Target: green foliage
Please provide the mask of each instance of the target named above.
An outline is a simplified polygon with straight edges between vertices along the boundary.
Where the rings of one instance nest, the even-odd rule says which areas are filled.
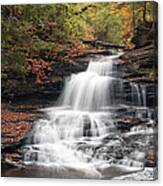
[[[11,84],[11,79],[18,78],[25,81],[30,73],[27,67],[27,59],[35,58],[39,58],[40,51],[48,51],[52,53],[56,53],[64,50],[77,41],[82,38],[89,39],[95,39],[95,38],[117,44],[124,44],[128,43],[133,35],[133,18],[135,22],[135,28],[137,25],[139,20],[143,21],[144,9],[144,4],[140,2],[134,4],[134,11],[133,8],[133,3],[93,3],[63,4],[41,5],[2,5],[1,12],[2,42],[1,46],[2,50],[2,86],[8,88],[7,86]],[[151,10],[152,6],[150,2],[147,2],[145,15],[147,21],[152,21],[152,17]]]

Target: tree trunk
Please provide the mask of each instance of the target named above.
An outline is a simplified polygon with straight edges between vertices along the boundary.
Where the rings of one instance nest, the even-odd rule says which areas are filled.
[[[144,2],[143,5],[143,21],[145,24],[146,20],[146,2]]]
[[[133,36],[135,33],[135,3],[133,1],[132,5],[133,19],[132,18],[133,28]]]

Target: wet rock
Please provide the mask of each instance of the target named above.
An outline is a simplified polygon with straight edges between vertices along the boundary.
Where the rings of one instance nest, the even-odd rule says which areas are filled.
[[[124,118],[120,120],[117,121],[116,124],[118,130],[125,131],[129,131],[131,128],[132,127],[136,125],[142,124],[143,122],[141,119],[133,117],[134,118],[130,117],[128,118]]]
[[[83,136],[91,137],[92,136],[91,123],[91,122],[88,116],[83,116],[84,127],[83,130]]]
[[[25,168],[24,164],[23,164],[22,160],[18,161],[13,160],[15,161],[12,160],[12,159],[5,158],[4,160],[3,158],[2,165],[2,171],[5,167],[5,169],[18,168]]]
[[[114,133],[110,134],[109,134],[102,139],[102,142],[105,144],[112,142],[118,141],[119,142],[123,142],[123,139],[119,136],[118,136]]]
[[[82,60],[74,61],[70,63],[71,62],[65,62],[55,61],[53,65],[54,73],[53,71],[53,76],[57,76],[64,77],[68,76],[73,73],[77,73],[83,71],[85,71],[88,65],[88,64],[87,60],[85,63],[84,58],[82,62]]]

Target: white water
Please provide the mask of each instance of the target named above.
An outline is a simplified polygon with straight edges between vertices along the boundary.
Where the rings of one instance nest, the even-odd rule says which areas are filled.
[[[94,177],[99,178],[104,177],[104,172],[106,172],[111,165],[119,166],[121,171],[123,170],[122,165],[125,166],[124,172],[126,173],[126,167],[128,167],[127,171],[130,172],[132,167],[132,172],[143,169],[143,158],[141,160],[130,159],[126,157],[120,161],[113,157],[114,149],[108,152],[108,148],[122,148],[123,141],[118,137],[115,139],[119,134],[114,123],[113,113],[110,111],[116,104],[115,92],[113,91],[113,87],[116,86],[115,81],[119,83],[117,89],[120,94],[123,94],[123,81],[112,76],[113,70],[114,62],[118,56],[114,56],[110,57],[104,57],[100,60],[90,62],[86,71],[76,74],[72,74],[70,78],[66,82],[65,87],[58,101],[57,107],[50,108],[43,111],[48,115],[48,119],[42,119],[36,122],[30,135],[30,144],[24,148],[24,161],[28,164],[33,164],[51,166],[58,168],[71,168],[75,170],[85,171],[85,177]],[[139,88],[136,84],[132,84],[132,91],[133,99],[137,99],[138,106],[142,106]],[[104,144],[104,139],[113,136],[113,139],[109,139],[108,144]],[[120,95],[120,102],[124,103],[122,99],[123,95]],[[142,156],[142,152],[137,152],[137,156]],[[135,131],[134,127],[131,133]],[[136,132],[140,129],[138,128]]]
[[[65,88],[62,95],[60,99],[60,104],[63,106],[69,106],[74,110],[94,110],[92,111],[98,110],[109,105],[110,105],[111,102],[110,87],[114,78],[110,76],[106,76],[112,72],[113,64],[113,59],[107,57],[97,62],[90,62],[86,72],[82,72],[74,75],[72,75],[70,80],[66,82]]]
[[[138,84],[134,83],[130,83],[130,84],[132,91],[132,103],[135,103],[135,99],[137,103],[137,106],[142,106],[146,107],[146,89],[145,85],[143,85],[139,86]]]

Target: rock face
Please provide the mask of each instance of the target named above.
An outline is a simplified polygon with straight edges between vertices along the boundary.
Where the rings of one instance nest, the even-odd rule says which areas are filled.
[[[5,87],[2,87],[2,96],[3,100],[15,100],[22,97],[22,98],[25,96],[30,99],[30,97],[35,97],[35,99],[39,99],[39,98],[43,99],[47,99],[53,96],[53,100],[57,100],[56,99],[60,93],[63,88],[64,82],[66,77],[70,76],[71,73],[77,73],[86,69],[88,64],[88,59],[84,58],[86,59],[79,58],[76,62],[67,62],[53,61],[52,64],[52,68],[53,70],[50,75],[45,82],[43,82],[39,84],[35,83],[35,77],[33,77],[32,73],[28,78],[27,82],[23,82],[22,80],[16,79],[15,80],[13,76],[12,82],[12,86],[15,86],[15,88],[11,88],[11,92],[9,92],[5,93]]]
[[[145,150],[145,167],[153,167],[157,166],[157,103],[157,92],[158,87],[157,82],[157,66],[158,64],[157,49],[154,45],[150,45],[129,51],[125,52],[119,59],[117,62],[117,67],[120,72],[121,79],[124,79],[123,87],[124,89],[124,93],[126,97],[125,99],[130,103],[132,99],[131,93],[132,85],[137,84],[137,88],[141,93],[140,99],[144,103],[140,106],[145,106],[145,107],[134,109],[131,104],[130,112],[123,110],[118,112],[119,118],[116,122],[116,126],[118,131],[125,136],[125,140],[131,148],[136,148],[140,150],[144,148]],[[141,135],[140,131],[144,131],[144,135],[149,135],[151,138],[147,144],[145,141],[145,136]],[[140,138],[144,139],[144,144],[139,143]],[[149,121],[144,118],[149,118],[154,119]],[[131,140],[135,140],[135,145],[133,142],[131,145]]]
[[[117,121],[116,126],[117,124],[117,129],[121,130],[122,131],[128,131],[134,126],[141,125],[143,122],[140,118],[130,117],[126,118],[124,118]]]
[[[140,76],[142,80],[142,76],[146,81],[148,78],[148,81],[153,82],[157,81],[157,68],[158,64],[157,49],[154,45],[151,45],[137,49],[133,49],[124,53],[117,62],[117,64],[119,67],[119,68],[123,73],[123,77],[132,80],[136,80],[136,78],[140,78]]]
[[[153,45],[152,44],[138,49],[133,49],[124,53],[117,62],[117,67],[121,72],[121,77],[127,80],[125,88],[126,94],[130,88],[128,81],[133,83],[137,83],[139,88],[146,92],[145,99],[146,105],[152,107],[156,107],[157,105],[157,81],[158,77],[157,73],[158,61],[157,52],[157,48]]]

